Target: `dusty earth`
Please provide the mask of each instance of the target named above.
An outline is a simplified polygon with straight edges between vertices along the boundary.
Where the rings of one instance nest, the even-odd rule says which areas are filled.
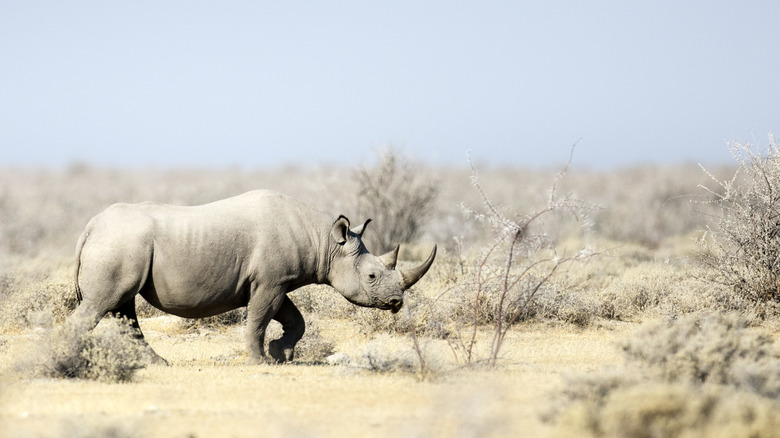
[[[206,437],[309,436],[337,437],[354,436],[404,437],[451,436],[544,436],[554,427],[542,419],[555,403],[555,393],[565,385],[567,376],[592,372],[623,360],[616,344],[635,328],[631,323],[580,329],[570,325],[522,325],[514,329],[507,341],[498,368],[456,367],[445,341],[422,341],[423,348],[437,372],[423,382],[412,372],[382,373],[357,366],[298,362],[286,365],[243,366],[246,356],[241,327],[190,333],[178,333],[172,317],[158,317],[140,321],[149,341],[172,366],[151,366],[138,372],[129,384],[30,377],[24,370],[23,359],[42,342],[41,330],[4,335],[0,341],[0,435],[11,437],[116,436]],[[323,336],[336,341],[336,350],[356,359],[371,347],[390,352],[409,351],[413,342],[404,336],[375,336],[371,339],[355,334],[347,321],[324,321],[319,325]]]

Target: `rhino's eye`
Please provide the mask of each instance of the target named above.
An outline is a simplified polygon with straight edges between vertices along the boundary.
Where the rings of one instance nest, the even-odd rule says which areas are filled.
[[[368,275],[368,277],[370,280],[374,280],[376,279],[376,275],[372,273]]]

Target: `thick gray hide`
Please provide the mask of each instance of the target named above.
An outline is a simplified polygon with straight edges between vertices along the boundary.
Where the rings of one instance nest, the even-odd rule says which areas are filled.
[[[351,302],[363,306],[398,311],[402,306],[404,292],[425,274],[435,257],[436,247],[422,266],[404,271],[395,270],[398,249],[379,257],[371,255],[362,243],[361,237],[366,223],[352,231],[345,216],[334,219],[284,195],[268,191],[255,191],[201,206],[186,207],[147,202],[139,204],[115,204],[89,221],[77,244],[76,290],[81,303],[67,323],[77,333],[92,329],[106,313],[111,312],[128,317],[137,329],[137,337],[142,338],[135,311],[134,298],[139,294],[155,307],[168,313],[189,318],[208,317],[247,305],[247,339],[250,363],[266,362],[263,348],[265,329],[272,318],[282,323],[283,336],[269,344],[269,353],[278,363],[292,359],[295,345],[304,333],[304,320],[286,293],[304,285],[315,283],[331,285]],[[166,362],[149,348],[154,362]]]

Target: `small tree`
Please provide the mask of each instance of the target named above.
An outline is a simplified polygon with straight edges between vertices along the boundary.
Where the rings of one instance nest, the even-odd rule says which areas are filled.
[[[402,156],[396,148],[391,147],[380,153],[379,161],[374,167],[368,168],[364,167],[357,173],[358,189],[356,196],[357,210],[361,217],[371,218],[380,226],[369,229],[366,238],[370,250],[379,253],[389,251],[397,244],[410,242],[419,235],[424,225],[432,214],[435,200],[438,194],[436,183],[408,159]]]
[[[764,153],[754,151],[750,144],[730,144],[729,149],[739,166],[731,180],[720,181],[703,168],[717,185],[715,189],[702,186],[709,194],[712,202],[719,207],[719,213],[714,218],[713,225],[709,226],[700,242],[701,246],[700,259],[709,270],[704,274],[706,279],[732,288],[736,293],[754,302],[780,301],[780,146],[770,134],[770,144]]]

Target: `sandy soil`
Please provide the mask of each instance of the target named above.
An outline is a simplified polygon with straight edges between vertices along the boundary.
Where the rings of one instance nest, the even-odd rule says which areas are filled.
[[[152,366],[139,372],[131,383],[118,384],[87,381],[31,378],[14,370],[20,359],[41,340],[34,331],[2,336],[0,347],[0,435],[10,437],[51,436],[79,436],[246,437],[269,436],[291,437],[308,436],[339,437],[357,436],[402,437],[457,436],[543,436],[552,427],[541,419],[568,375],[594,371],[622,360],[615,343],[629,334],[633,326],[621,325],[583,330],[570,326],[549,327],[544,325],[520,326],[508,339],[498,369],[456,369],[448,361],[451,355],[444,343],[429,342],[422,344],[445,363],[434,379],[421,382],[413,374],[397,373],[383,374],[353,366],[337,366],[303,363],[251,366],[242,365],[246,353],[240,328],[196,334],[178,333],[165,319],[141,321],[151,345],[171,362],[171,366]],[[367,343],[379,343],[387,349],[408,349],[412,342],[403,337],[381,337],[372,341],[355,335],[342,341],[336,349],[353,357],[366,349]],[[320,324],[321,330],[329,339],[338,339],[337,331],[345,330],[339,324]]]

